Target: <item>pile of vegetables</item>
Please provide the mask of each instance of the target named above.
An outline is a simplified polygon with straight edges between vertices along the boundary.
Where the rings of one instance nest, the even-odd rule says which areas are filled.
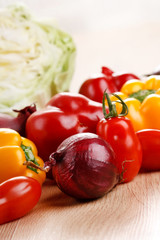
[[[37,109],[35,103],[22,109],[13,111],[17,112],[17,116],[12,116],[2,113],[0,116],[0,157],[1,161],[0,174],[0,209],[1,213],[0,220],[1,224],[17,219],[27,214],[38,202],[40,198],[42,185],[45,182],[46,176],[51,177],[60,189],[68,195],[77,199],[86,200],[90,200],[99,198],[111,191],[119,184],[130,182],[136,177],[139,172],[160,170],[159,154],[160,142],[160,128],[158,118],[158,111],[160,107],[159,100],[160,99],[159,90],[160,85],[158,76],[150,76],[144,79],[140,79],[133,74],[129,73],[113,75],[113,71],[109,70],[109,68],[103,67],[102,70],[107,76],[101,78],[115,88],[105,89],[105,88],[98,92],[101,102],[93,98],[86,97],[86,92],[80,87],[79,93],[63,92],[58,93],[53,96],[45,103],[43,108]],[[86,89],[90,89],[90,84],[97,89],[97,79],[92,79],[84,81],[83,87],[87,81]],[[154,117],[154,122],[149,115],[150,111]],[[27,204],[27,208],[22,207]],[[135,76],[134,80],[130,78]],[[120,89],[117,87],[122,85]]]
[[[114,86],[115,92],[108,91],[99,92],[99,99],[102,99],[102,103],[88,97],[81,86],[79,93],[63,92],[58,93],[51,97],[49,101],[45,103],[43,108],[37,110],[35,104],[26,107],[20,110],[15,110],[18,115],[14,117],[3,113],[0,116],[0,154],[1,158],[0,177],[0,190],[1,194],[0,203],[0,209],[2,213],[0,217],[0,224],[22,217],[30,211],[38,202],[40,198],[42,185],[46,178],[46,173],[50,172],[57,185],[62,191],[70,196],[78,199],[87,200],[95,199],[101,197],[110,191],[119,184],[132,181],[139,172],[160,170],[159,156],[160,140],[160,131],[158,119],[159,99],[159,79],[155,76],[151,76],[144,80],[139,79],[135,75],[135,79],[129,79],[134,74],[117,74],[116,81],[111,70],[103,66],[102,70],[106,75],[106,83]],[[95,81],[95,89],[97,89],[97,79],[90,81],[86,80],[82,85],[83,87],[87,81],[86,89],[93,85]],[[153,111],[154,121],[146,115],[149,111]],[[118,91],[117,83],[122,86]],[[27,204],[27,208],[22,207]],[[105,80],[104,75],[101,79]]]
[[[52,178],[63,192],[72,197],[83,200],[90,200],[99,198],[111,191],[120,184],[132,181],[139,172],[160,170],[160,125],[159,121],[160,101],[160,80],[157,74],[141,78],[131,73],[117,73],[108,68],[103,66],[101,74],[98,78],[90,78],[83,82],[78,93],[65,92],[69,86],[74,64],[75,47],[70,36],[51,26],[34,21],[24,8],[10,8],[0,13],[0,19],[7,20],[7,32],[1,32],[4,36],[0,41],[6,40],[12,28],[24,38],[20,45],[15,40],[13,35],[0,53],[2,64],[0,63],[1,76],[0,83],[0,210],[0,224],[17,219],[27,214],[39,201],[42,188],[47,176]],[[33,41],[26,45],[29,36]],[[11,60],[13,55],[16,62]],[[29,45],[33,43],[35,48]],[[16,86],[14,84],[16,77]]]

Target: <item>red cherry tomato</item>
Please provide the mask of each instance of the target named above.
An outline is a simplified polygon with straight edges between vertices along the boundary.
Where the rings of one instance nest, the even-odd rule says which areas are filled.
[[[112,93],[118,91],[117,88],[114,83],[110,77],[106,77],[104,74],[103,76],[95,78],[87,79],[89,80],[84,81],[79,90],[79,93],[91,99],[92,100],[102,103],[103,95],[106,88],[108,93]]]
[[[128,113],[126,112],[121,113],[118,117],[114,103],[112,103],[108,96],[108,100],[109,110],[110,110],[109,114],[105,114],[105,117],[98,122],[97,127],[97,134],[108,142],[111,146],[115,153],[116,157],[116,163],[117,167],[119,170],[119,172],[123,174],[123,182],[128,182],[132,180],[138,173],[140,169],[142,160],[142,152],[141,145],[137,136],[136,135],[133,127],[130,120],[121,115],[124,115]],[[124,105],[126,109],[127,111],[127,106],[125,105]],[[125,104],[122,100],[123,104]],[[123,110],[124,112],[124,107]]]
[[[146,172],[155,171],[159,171],[160,169],[160,130],[158,129],[145,129],[137,132],[137,135],[141,144],[142,148],[142,160],[141,171]]]
[[[41,187],[40,183],[36,180],[32,178],[26,177],[16,177],[8,180],[0,184],[0,224],[6,223],[13,220],[17,219],[27,214],[37,203],[41,195]]]

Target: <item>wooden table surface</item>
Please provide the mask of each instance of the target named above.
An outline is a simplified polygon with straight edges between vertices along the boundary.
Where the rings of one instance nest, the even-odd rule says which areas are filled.
[[[64,240],[68,239],[75,240],[81,239],[86,240],[119,240],[144,240],[159,239],[160,233],[160,173],[151,173],[149,174],[143,174],[139,175],[130,183],[119,185],[113,190],[105,196],[97,200],[83,203],[79,202],[72,198],[67,196],[63,193],[49,180],[45,182],[40,202],[36,206],[29,214],[22,218],[13,222],[4,225],[0,227],[1,237],[2,240],[15,240],[19,239],[32,240],[53,240]]]
[[[47,180],[42,187],[42,195],[40,201],[30,213],[20,219],[0,226],[0,240],[84,240],[155,240],[160,238],[160,172],[154,173],[140,174],[130,183],[118,185],[116,188],[104,197],[94,201],[82,203],[64,194],[55,186],[51,180]],[[82,81],[94,73],[100,73],[100,69],[102,65],[109,66],[116,70],[126,70],[140,74],[149,72],[160,63],[159,51],[160,35],[160,25],[152,24],[151,25],[139,26],[127,29],[120,29],[103,32],[79,34],[75,34],[74,38],[77,45],[77,57],[75,74],[71,86],[71,91],[77,91]]]

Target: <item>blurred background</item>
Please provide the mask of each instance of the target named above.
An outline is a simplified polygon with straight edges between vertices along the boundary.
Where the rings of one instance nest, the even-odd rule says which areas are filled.
[[[79,1],[71,0],[23,0],[19,1],[9,0],[0,0],[0,7],[2,7],[19,2],[25,4],[31,11],[34,16],[43,19],[51,19],[62,29],[72,35],[77,47],[77,53],[76,66],[71,88],[72,92],[77,90],[82,82],[89,77],[100,73],[103,65],[111,68],[116,71],[128,71],[139,75],[150,72],[156,68],[160,63],[160,58],[159,54],[160,50],[160,0],[120,0],[83,0]]]

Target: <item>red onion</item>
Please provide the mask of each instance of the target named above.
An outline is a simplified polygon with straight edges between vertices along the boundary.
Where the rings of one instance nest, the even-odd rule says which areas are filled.
[[[78,199],[95,199],[100,197],[111,190],[117,184],[119,180],[119,176],[118,171],[114,164],[115,160],[114,152],[109,144],[104,140],[99,137],[95,134],[91,133],[79,133],[69,137],[61,143],[57,149],[57,151],[51,154],[48,163],[46,161],[46,166],[52,165],[52,172],[58,187],[65,193],[69,195]]]
[[[36,111],[36,107],[35,104],[33,104],[31,105],[26,107],[20,110],[13,110],[13,111],[18,113],[19,114],[15,117],[12,116],[4,113],[0,113],[0,128],[10,128],[20,133],[21,136],[25,136],[25,128],[26,122],[28,118],[32,113]]]

